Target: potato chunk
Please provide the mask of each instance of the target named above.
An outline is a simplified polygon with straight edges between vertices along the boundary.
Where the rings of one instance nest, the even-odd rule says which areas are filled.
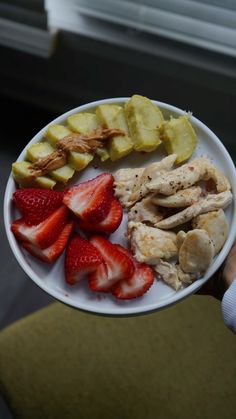
[[[71,130],[82,134],[89,134],[93,131],[98,128],[99,124],[98,118],[97,118],[96,114],[87,112],[80,112],[82,113],[77,113],[72,115],[67,118],[68,125]]]
[[[134,149],[138,151],[144,151],[148,152],[152,151],[158,147],[161,142],[158,128],[163,121],[163,117],[162,113],[158,107],[151,102],[148,98],[138,95],[133,95],[129,101],[125,105],[125,112],[131,137],[134,143]]]
[[[124,111],[122,107],[117,105],[99,105],[96,110],[96,114],[100,121],[104,125],[108,128],[117,128],[121,129],[128,134],[124,136],[119,135],[113,136],[109,141],[108,149],[112,162],[123,157],[130,153],[132,151],[133,147],[132,141],[128,133],[128,127],[126,121]]]
[[[166,150],[169,155],[173,153],[177,154],[176,164],[178,164],[183,162],[187,160],[193,153],[196,148],[198,142],[196,134],[187,116],[182,116],[178,118],[172,118],[168,121],[165,121],[160,128],[161,138],[163,141]]]
[[[88,135],[98,128],[101,124],[96,114],[83,112],[85,113],[79,113],[72,115],[67,119],[69,127],[74,131],[83,134]],[[86,158],[84,159],[84,163],[79,155],[76,157],[74,153],[70,158],[71,163],[73,167],[77,170],[81,170],[93,159],[91,158],[86,165]],[[101,161],[105,161],[110,158],[107,148],[103,147],[96,150],[96,154],[100,157]]]
[[[53,147],[55,147],[57,142],[63,138],[71,133],[71,132],[68,128],[63,125],[58,124],[54,124],[50,126],[49,126],[46,132],[45,137]]]
[[[34,162],[41,158],[45,157],[52,153],[54,149],[49,143],[45,141],[46,142],[40,142],[32,145],[27,149],[26,156],[29,161]],[[75,171],[73,168],[68,165],[64,165],[64,166],[54,170],[50,171],[50,175],[51,177],[59,182],[66,183],[73,176]]]
[[[94,156],[92,153],[87,153],[73,152],[73,151],[69,153],[69,155],[68,162],[71,167],[77,171],[81,171],[82,170],[93,160]]]
[[[42,176],[35,178],[35,179],[30,176],[30,171],[29,167],[31,166],[31,163],[26,161],[20,161],[22,162],[17,162],[13,163],[12,168],[12,174],[16,182],[22,187],[39,187],[47,189],[53,189],[53,188],[56,184],[56,182],[52,179],[46,176]]]

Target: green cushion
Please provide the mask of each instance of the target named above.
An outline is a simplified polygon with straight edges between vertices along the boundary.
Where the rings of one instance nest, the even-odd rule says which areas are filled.
[[[224,326],[218,302],[210,298],[201,296],[194,296],[165,310],[144,316],[121,318],[102,317],[77,311],[58,303],[52,305],[14,324],[0,333],[0,386],[15,416],[24,419],[72,418],[81,419],[188,419],[197,418],[208,419],[236,418],[236,345],[235,336]]]

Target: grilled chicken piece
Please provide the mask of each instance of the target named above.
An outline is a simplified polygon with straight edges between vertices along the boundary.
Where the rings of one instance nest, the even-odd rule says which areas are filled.
[[[156,227],[163,229],[170,229],[185,223],[189,221],[193,218],[201,214],[208,213],[208,212],[217,210],[221,208],[223,209],[227,207],[232,201],[232,193],[228,190],[218,194],[210,194],[206,197],[201,199],[196,203],[173,215],[155,224]]]
[[[164,218],[164,216],[163,211],[160,211],[157,206],[153,203],[152,196],[153,195],[151,195],[141,200],[143,201],[138,202],[130,209],[128,217],[129,221],[143,222],[148,222],[152,224],[154,224],[158,222]]]
[[[221,208],[220,210],[216,211],[209,212],[198,216],[192,220],[192,224],[193,228],[206,230],[208,234],[212,241],[214,245],[214,254],[217,254],[222,248],[227,238],[228,234],[228,223],[224,212]]]
[[[132,193],[135,187],[139,177],[140,177],[145,169],[143,168],[135,168],[133,169],[127,168],[123,169],[121,169],[117,171],[114,175],[115,183],[114,181],[115,189],[115,194],[116,196],[124,207],[128,207],[132,204],[132,200],[130,203],[130,196]]]
[[[177,191],[188,188],[193,185],[197,182],[201,180],[206,180],[213,179],[216,185],[217,192],[222,192],[226,191],[230,189],[230,185],[228,180],[221,171],[211,164],[209,160],[205,158],[200,157],[178,168],[173,170],[168,173],[160,175],[147,184],[147,188],[150,192],[157,193],[169,196],[175,194]]]
[[[187,232],[184,240],[179,250],[179,263],[180,267],[184,272],[193,274],[200,275],[205,272],[210,265],[213,259],[214,253],[214,246],[208,234],[205,230],[199,229],[194,229]]]
[[[199,198],[202,192],[202,188],[198,186],[194,186],[177,192],[173,195],[167,196],[153,196],[152,201],[154,203],[160,206],[170,208],[181,208],[189,206],[198,201]]]
[[[162,174],[162,175],[173,168],[173,166],[177,157],[177,155],[175,154],[171,154],[160,161],[152,164],[147,167],[143,172],[141,176],[139,177],[135,187],[132,194],[131,195],[130,200],[134,203],[142,198],[148,194],[149,192],[147,185]]]
[[[189,273],[184,272],[181,268],[179,264],[177,264],[176,267],[177,272],[179,280],[184,284],[190,285],[196,278],[197,280],[198,275],[197,274]]]
[[[128,234],[130,241],[132,251],[136,259],[140,262],[145,262],[149,264],[154,265],[158,263],[159,259],[168,259],[177,256],[178,250],[176,240],[176,234],[172,232],[166,232],[159,229],[147,226],[139,222],[134,222],[132,221],[128,223]]]
[[[180,281],[178,277],[178,273],[175,265],[161,259],[154,268],[155,272],[157,272],[158,276],[158,278],[162,279],[165,283],[173,288],[177,291],[183,287],[183,285],[181,281]]]

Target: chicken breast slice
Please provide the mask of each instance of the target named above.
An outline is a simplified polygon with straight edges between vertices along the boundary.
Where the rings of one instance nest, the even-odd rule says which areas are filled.
[[[193,218],[201,214],[208,213],[208,212],[217,210],[221,208],[223,209],[230,205],[232,201],[232,193],[228,190],[218,194],[211,194],[204,198],[201,198],[198,202],[171,216],[162,220],[154,225],[158,228],[165,229],[170,229],[185,223],[189,221]]]
[[[205,214],[200,215],[196,217],[192,220],[192,224],[193,228],[197,229],[201,229],[206,230],[214,245],[214,254],[217,254],[222,248],[227,238],[228,234],[229,227],[228,226],[228,222],[224,212],[221,208],[220,210],[216,211],[212,211]]]
[[[143,201],[138,202],[130,209],[128,217],[129,221],[144,222],[148,222],[152,224],[154,224],[158,222],[164,218],[164,216],[163,211],[159,210],[157,206],[153,203],[152,199],[152,195],[151,195],[141,200]]]
[[[184,165],[165,174],[162,174],[151,181],[147,184],[147,188],[150,192],[162,194],[167,196],[175,194],[177,191],[188,188],[193,185],[197,182],[201,180],[206,180],[213,179],[216,185],[217,192],[222,192],[230,189],[230,185],[228,180],[221,171],[211,164],[211,163],[207,158],[199,157]]]
[[[128,238],[129,238],[132,251],[136,259],[140,262],[145,262],[149,264],[154,265],[158,263],[159,259],[169,259],[177,256],[178,252],[177,244],[176,239],[176,234],[173,232],[166,232],[156,228],[148,226],[144,224],[139,222],[132,222],[128,222]]]
[[[184,240],[179,250],[179,263],[180,267],[184,272],[199,275],[203,274],[208,268],[212,262],[214,254],[214,246],[208,234],[205,230],[199,229],[194,229],[187,232]]]
[[[152,202],[160,206],[166,207],[169,208],[181,208],[189,206],[198,201],[199,198],[202,192],[202,188],[198,186],[194,186],[177,192],[173,195],[168,196],[164,196],[164,197],[159,195],[157,196],[153,195]]]
[[[144,197],[149,193],[147,186],[151,181],[162,174],[163,174],[172,169],[174,164],[177,157],[177,155],[175,154],[171,154],[160,161],[152,164],[150,165],[146,168],[138,179],[134,188],[133,192],[130,197],[130,201],[134,203]]]
[[[124,207],[128,207],[132,204],[132,200],[130,203],[130,197],[135,187],[139,177],[140,177],[145,169],[143,168],[124,168],[126,169],[121,169],[117,171],[114,175],[115,196],[116,196]]]

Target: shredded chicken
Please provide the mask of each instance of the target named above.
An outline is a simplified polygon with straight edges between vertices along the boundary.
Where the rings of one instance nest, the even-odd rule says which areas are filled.
[[[228,190],[218,194],[211,194],[204,198],[201,198],[198,202],[171,216],[155,224],[156,227],[163,229],[170,229],[185,223],[189,221],[193,218],[201,214],[217,210],[221,208],[226,208],[232,201],[232,193]]]
[[[177,192],[173,195],[167,196],[153,196],[152,201],[154,203],[160,206],[166,207],[169,208],[181,208],[189,206],[198,201],[199,198],[202,192],[202,188],[198,186],[194,186]]]
[[[201,180],[206,180],[213,179],[216,185],[217,192],[222,192],[226,191],[230,189],[230,185],[228,180],[221,171],[211,164],[211,163],[207,158],[200,157],[190,162],[185,164],[180,167],[169,172],[165,174],[158,176],[149,183],[147,184],[147,188],[150,192],[157,193],[165,195],[174,195],[177,191],[188,188],[193,185],[197,182]]]
[[[41,176],[46,174],[50,171],[61,167],[65,165],[67,161],[69,151],[74,151],[83,153],[93,151],[100,147],[104,146],[103,142],[115,135],[126,135],[125,131],[118,129],[108,129],[98,128],[90,135],[85,135],[74,133],[69,134],[62,139],[58,141],[56,147],[57,149],[51,153],[47,156],[39,159],[34,163],[30,166],[31,172],[31,177],[36,177]]]
[[[130,241],[132,251],[136,259],[140,262],[145,262],[154,265],[158,263],[159,259],[169,259],[177,256],[178,250],[176,240],[176,234],[173,232],[167,232],[156,228],[150,227],[146,225],[139,222],[128,222],[128,234]]]
[[[179,280],[177,271],[176,266],[168,262],[161,259],[154,268],[158,275],[158,278],[163,280],[165,283],[173,288],[177,291],[183,287],[183,283]]]

